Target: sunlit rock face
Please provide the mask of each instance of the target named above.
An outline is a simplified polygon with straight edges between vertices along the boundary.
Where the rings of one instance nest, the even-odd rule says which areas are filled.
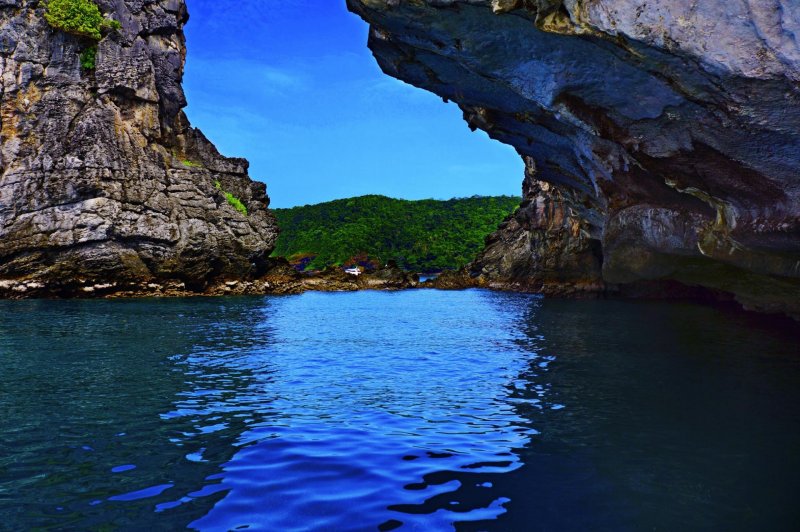
[[[638,284],[680,283],[732,295],[749,308],[798,314],[800,307],[800,4],[794,0],[467,0],[348,0],[349,7],[371,24],[369,44],[384,72],[458,103],[470,127],[484,129],[491,137],[514,146],[526,160],[525,201],[519,212],[488,240],[486,252],[471,266],[473,278],[484,284],[527,288],[547,293],[624,291]]]
[[[0,0],[0,141],[0,289],[12,287],[19,293],[60,289],[75,284],[146,282],[170,279],[201,288],[212,279],[253,277],[262,271],[278,234],[263,184],[249,180],[246,160],[223,157],[199,131],[191,127],[182,110],[186,103],[181,85],[185,55],[183,27],[188,18],[183,0],[98,0],[102,13],[121,22],[121,30],[106,32],[99,43],[95,70],[81,68],[79,55],[93,42],[51,28],[44,19],[44,2],[33,0]],[[249,208],[246,217],[226,202],[224,191],[240,199]]]

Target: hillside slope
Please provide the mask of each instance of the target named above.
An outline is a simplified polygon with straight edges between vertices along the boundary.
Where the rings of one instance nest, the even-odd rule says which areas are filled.
[[[371,259],[383,262],[394,260],[403,268],[420,272],[460,268],[472,261],[483,247],[484,240],[519,204],[521,198],[509,196],[460,198],[445,201],[433,200],[410,201],[394,199],[377,195],[370,195],[293,208],[274,210],[281,232],[273,255],[288,257],[300,262],[305,258],[308,268],[318,269],[333,264],[344,264],[357,255],[366,255]]]

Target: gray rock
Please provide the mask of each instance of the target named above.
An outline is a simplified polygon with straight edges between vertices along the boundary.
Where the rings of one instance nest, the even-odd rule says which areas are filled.
[[[513,146],[528,160],[524,207],[489,240],[487,249],[470,268],[480,283],[556,292],[583,291],[625,291],[637,284],[659,282],[670,288],[676,282],[731,295],[749,308],[800,315],[800,6],[795,0],[665,0],[656,2],[648,0],[348,0],[348,7],[371,24],[369,45],[384,72],[458,103],[470,127],[483,129],[492,137]]]
[[[78,54],[93,42],[52,29],[43,19],[44,3],[34,0],[0,0],[0,279],[8,280],[0,290],[40,294],[45,287],[57,293],[74,285],[76,292],[108,291],[114,283],[161,286],[180,282],[200,290],[216,279],[257,277],[263,273],[278,233],[264,185],[249,180],[246,160],[224,158],[199,131],[191,127],[182,110],[186,102],[181,86],[185,53],[183,26],[188,17],[183,0],[105,0],[97,3],[105,14],[120,21],[123,29],[106,33],[99,44],[95,71],[81,69]],[[239,214],[226,200],[223,191],[233,194],[247,206],[248,215]]]

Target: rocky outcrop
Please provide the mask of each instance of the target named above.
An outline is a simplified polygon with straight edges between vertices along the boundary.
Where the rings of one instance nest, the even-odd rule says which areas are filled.
[[[377,290],[390,291],[413,288],[417,288],[421,286],[418,275],[403,270],[392,264],[370,271],[364,271],[358,276],[346,273],[341,267],[331,266],[322,271],[308,272],[299,271],[284,259],[275,259],[275,264],[261,280],[264,284],[262,293],[279,294],[294,294],[310,291],[333,292],[340,292],[366,290]]]
[[[345,292],[367,290],[391,291],[414,288],[436,288],[436,286],[420,283],[418,275],[390,266],[366,272],[358,276],[348,274],[340,267],[331,267],[322,271],[300,272],[283,258],[269,259],[265,274],[257,277],[248,276],[237,279],[215,278],[202,286],[191,286],[182,281],[174,279],[154,279],[150,281],[133,281],[117,280],[109,282],[95,282],[85,279],[74,279],[68,284],[56,283],[50,286],[42,282],[28,279],[10,280],[0,280],[0,292],[7,299],[25,299],[38,297],[96,299],[117,298],[213,296],[250,295],[292,295],[310,291],[323,292]],[[464,288],[463,283],[458,288]]]
[[[212,282],[257,277],[265,271],[277,234],[264,184],[249,180],[246,160],[222,157],[200,131],[192,128],[182,110],[186,103],[181,85],[185,55],[183,27],[189,17],[183,0],[98,0],[102,13],[122,23],[118,31],[106,31],[98,44],[95,69],[81,67],[80,54],[95,43],[50,27],[44,18],[44,2],[33,0],[0,0],[0,221],[0,295],[89,293],[94,291],[139,290],[173,287],[202,290]],[[226,199],[226,192],[245,204],[248,214],[239,211]]]
[[[371,24],[369,44],[384,72],[458,103],[469,125],[515,147],[526,160],[525,200],[520,210],[487,242],[487,249],[471,267],[471,278],[478,284],[559,293],[615,291],[645,283],[678,283],[732,295],[748,308],[800,315],[800,4],[792,0],[663,0],[347,0],[350,8]]]
[[[536,162],[526,156],[526,175],[523,184],[523,202],[514,214],[501,224],[497,231],[486,239],[485,248],[468,268],[468,279],[487,287],[542,293],[555,296],[585,297],[604,291],[606,287],[602,277],[602,255],[599,242],[591,237],[591,226],[580,203],[581,195],[570,189],[556,186],[537,179]]]

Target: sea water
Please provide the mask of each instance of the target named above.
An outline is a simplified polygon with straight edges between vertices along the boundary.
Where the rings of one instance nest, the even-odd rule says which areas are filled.
[[[474,290],[454,292],[414,290],[401,292],[309,293],[298,296],[145,300],[0,302],[0,529],[267,530],[793,530],[800,529],[800,358],[796,326],[736,312],[693,304],[546,300],[535,296]]]

